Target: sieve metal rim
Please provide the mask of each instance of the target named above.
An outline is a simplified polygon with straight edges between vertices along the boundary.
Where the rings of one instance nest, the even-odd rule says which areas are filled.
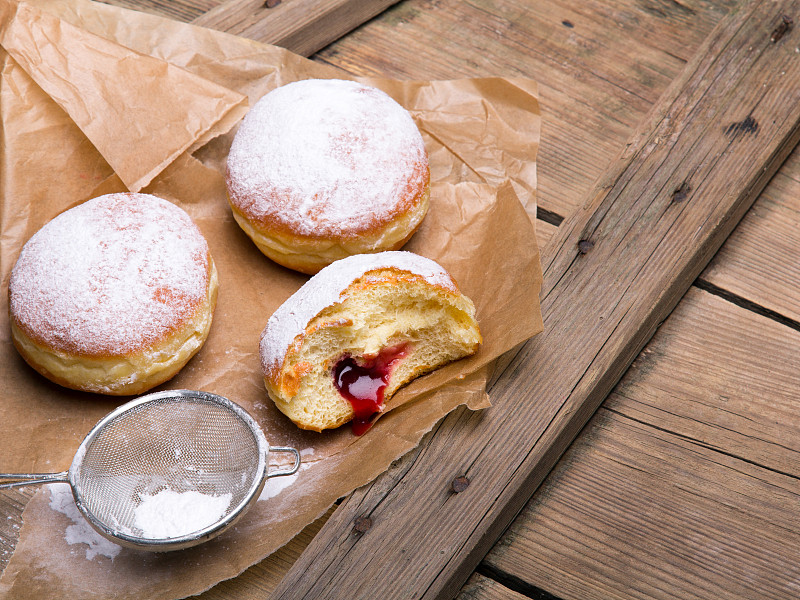
[[[92,527],[99,533],[126,547],[156,551],[176,550],[196,545],[217,536],[230,527],[243,515],[247,506],[259,496],[268,478],[268,463],[270,450],[278,450],[270,447],[260,426],[241,406],[224,397],[206,391],[179,389],[156,392],[142,396],[118,407],[96,423],[83,440],[74,457],[68,472],[68,478],[77,507]],[[221,406],[236,414],[250,429],[256,440],[259,459],[251,487],[236,507],[229,510],[226,516],[213,524],[190,534],[171,538],[145,538],[128,534],[110,527],[98,519],[86,505],[80,480],[81,466],[86,453],[95,439],[114,421],[134,409],[144,405],[171,398],[187,398]]]

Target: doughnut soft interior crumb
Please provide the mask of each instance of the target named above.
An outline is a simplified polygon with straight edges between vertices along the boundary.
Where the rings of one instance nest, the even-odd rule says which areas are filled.
[[[336,386],[334,368],[345,357],[370,360],[388,351],[400,352],[400,358],[392,365],[382,400],[387,401],[399,388],[421,375],[476,352],[482,340],[472,301],[461,293],[449,276],[439,284],[432,284],[423,276],[394,267],[371,269],[341,290],[340,300],[326,307],[308,321],[301,334],[297,335],[286,350],[282,360],[271,361],[270,356],[281,352],[268,348],[280,335],[274,330],[280,327],[273,322],[271,332],[269,323],[262,336],[262,359],[265,370],[265,384],[269,395],[279,409],[301,428],[317,431],[338,427],[354,418],[353,407]]]

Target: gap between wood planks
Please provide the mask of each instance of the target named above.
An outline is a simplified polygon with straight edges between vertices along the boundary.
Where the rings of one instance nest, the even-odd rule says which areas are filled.
[[[637,418],[634,412],[620,410],[612,405],[603,404],[601,410],[615,415],[618,419],[635,423],[650,431],[657,437],[659,432],[697,448],[710,451],[722,461],[726,457],[740,463],[746,464],[763,471],[796,480],[800,479],[796,473],[773,463],[759,452],[749,454],[735,444],[729,447],[719,441],[707,441],[704,435],[697,435],[689,431],[683,431],[673,423],[668,425],[660,426],[657,421],[650,418]],[[541,584],[550,580],[538,573],[528,581],[519,575],[526,572],[524,566],[520,566],[514,559],[501,559],[504,555],[502,550],[492,558],[484,559],[476,568],[476,572],[494,582],[490,592],[476,593],[475,599],[489,600],[495,597],[510,600],[520,593],[520,600],[524,597],[534,600],[560,600],[560,597],[530,582]],[[696,280],[693,286],[696,291],[694,297],[706,296],[716,298],[719,304],[728,305],[769,320],[778,329],[786,327],[793,331],[800,331],[800,325],[796,321],[706,281],[701,277]],[[524,536],[519,529],[513,533],[504,535],[504,541],[499,544],[502,549],[509,545],[520,545],[519,536]],[[466,593],[458,595],[458,600],[467,600],[474,597]],[[522,519],[530,521],[532,514],[539,516],[535,510]],[[548,589],[556,593],[561,588],[557,584]],[[614,392],[618,398],[625,395],[624,390]],[[669,337],[676,335],[674,326],[667,335]],[[558,495],[563,497],[565,493],[562,488]],[[577,459],[574,457],[568,460],[568,464]],[[512,568],[505,569],[507,561]],[[517,559],[521,550],[516,549]],[[468,585],[465,589],[469,592],[471,589]],[[593,427],[602,427],[596,423]],[[645,347],[644,354],[650,346]]]
[[[384,480],[347,498],[297,561],[276,592],[275,598],[334,597],[345,590],[350,598],[406,596],[434,598],[453,596],[542,480],[734,228],[800,137],[800,123],[795,113],[800,69],[790,51],[797,40],[791,31],[777,43],[768,38],[782,14],[800,14],[800,2],[750,2],[721,22],[665,95],[581,210],[564,222],[543,256],[545,283],[541,294],[546,331],[525,346],[493,388],[495,405],[485,414],[468,417],[458,414],[446,418],[403,476],[402,486]],[[479,483],[446,503],[436,502],[438,486],[448,479],[441,466],[470,465],[470,477]],[[342,543],[354,518],[368,511],[374,525],[355,543]]]
[[[726,301],[785,326],[800,332],[800,322],[786,315],[762,305],[757,302],[723,288],[702,277],[698,277],[692,285],[706,292],[721,298]],[[566,219],[558,213],[537,208],[537,219],[543,222],[558,227]],[[492,381],[496,380],[502,376],[505,370],[522,347],[522,345],[499,359],[498,364],[494,371]]]
[[[722,288],[702,278],[698,278],[694,284],[698,288],[721,298],[733,304],[800,332],[800,322],[795,320],[776,311],[763,306],[753,301]]]
[[[491,565],[482,563],[476,570],[481,575],[493,580],[507,589],[522,595],[533,600],[560,600],[558,597],[540,588],[533,585],[514,575],[501,570]]]

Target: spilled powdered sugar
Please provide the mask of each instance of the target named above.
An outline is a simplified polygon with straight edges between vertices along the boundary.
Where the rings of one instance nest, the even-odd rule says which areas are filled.
[[[282,363],[288,348],[298,334],[304,331],[309,321],[327,307],[342,300],[341,293],[354,281],[369,271],[385,268],[394,268],[415,274],[423,278],[429,283],[456,292],[458,288],[449,273],[435,261],[407,251],[387,251],[382,253],[354,255],[335,262],[319,271],[273,313],[261,335],[260,346],[262,368],[265,373]]]
[[[309,468],[315,463],[320,461],[307,458],[315,453],[312,447],[311,447],[300,450],[302,461],[297,472],[291,475],[272,478],[268,479],[258,498],[258,501],[263,501],[277,496],[286,489],[296,482],[302,472]]]
[[[199,531],[219,521],[231,506],[232,494],[210,495],[195,491],[178,492],[166,489],[153,494],[140,495],[141,502],[134,510],[134,529],[120,527],[119,532],[149,539],[165,539],[179,537]],[[50,499],[49,508],[68,517],[72,523],[64,529],[64,539],[68,545],[85,545],[85,557],[90,561],[98,557],[113,559],[122,551],[122,547],[95,531],[77,507],[69,483],[49,484]],[[299,474],[317,462],[311,458],[314,453],[314,448],[306,448],[300,451],[303,460],[296,474],[268,479],[257,501],[264,501],[277,496],[297,481]]]
[[[383,221],[409,209],[407,203],[424,189],[428,175],[427,155],[421,135],[408,112],[381,90],[351,81],[313,79],[291,83],[273,90],[254,104],[240,126],[229,153],[227,165],[230,199],[240,211],[256,222],[275,221],[288,226],[294,234],[315,237],[363,231],[376,220]]]
[[[63,213],[44,226],[26,243],[12,272],[9,287],[11,310],[21,328],[31,337],[59,350],[87,355],[122,354],[157,343],[175,327],[192,316],[206,296],[208,281],[208,245],[198,228],[182,209],[165,200],[145,194],[111,194],[90,200]]]
[[[69,484],[63,483],[56,484],[50,484],[50,500],[49,505],[51,509],[67,516],[73,523],[66,528],[64,538],[68,545],[76,545],[83,544],[87,546],[85,551],[87,560],[92,560],[99,555],[112,559],[116,557],[123,548],[102,536],[93,529],[80,512],[75,503]]]

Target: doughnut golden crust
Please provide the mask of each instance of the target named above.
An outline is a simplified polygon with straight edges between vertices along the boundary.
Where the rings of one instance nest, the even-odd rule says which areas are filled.
[[[287,84],[268,93],[253,106],[238,129],[228,157],[226,177],[229,201],[235,220],[266,256],[285,266],[311,275],[333,261],[355,254],[400,249],[419,227],[429,207],[430,175],[426,150],[421,136],[409,113],[381,90],[351,81],[310,79]]]
[[[476,352],[482,340],[472,301],[460,292],[453,278],[436,262],[408,252],[385,252],[354,256],[336,262],[316,274],[271,316],[261,336],[260,350],[265,386],[276,406],[302,429],[321,431],[352,421],[357,434],[365,430],[373,416],[398,389],[419,375]]]
[[[110,395],[139,394],[173,377],[203,345],[209,332],[218,292],[217,273],[205,239],[185,211],[160,198],[144,194],[111,194],[90,200],[59,215],[37,232],[23,247],[9,280],[9,310],[13,343],[26,362],[48,379],[67,388]]]

